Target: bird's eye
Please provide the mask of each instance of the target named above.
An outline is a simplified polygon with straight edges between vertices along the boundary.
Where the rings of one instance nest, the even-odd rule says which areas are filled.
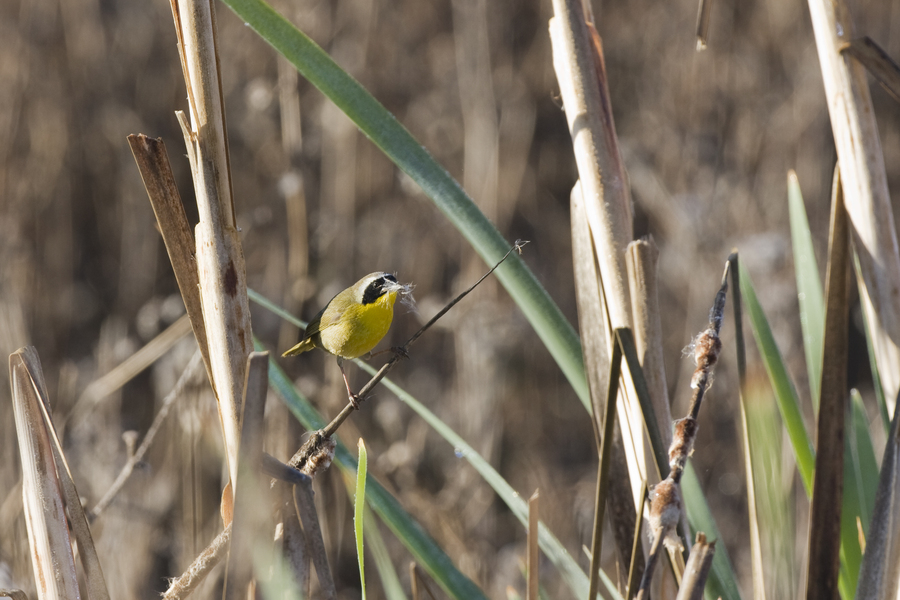
[[[364,292],[362,302],[364,305],[373,303],[384,294],[383,287],[385,283],[385,277],[379,277],[368,284]]]

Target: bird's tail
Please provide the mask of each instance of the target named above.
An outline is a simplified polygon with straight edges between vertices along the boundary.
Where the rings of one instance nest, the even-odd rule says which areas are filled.
[[[285,352],[281,355],[285,357],[290,356],[294,356],[313,349],[315,345],[312,338],[305,338],[300,342]]]

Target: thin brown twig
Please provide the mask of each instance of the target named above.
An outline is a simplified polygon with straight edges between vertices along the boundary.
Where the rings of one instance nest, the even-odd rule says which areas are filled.
[[[333,580],[327,558],[326,552],[313,497],[312,484],[310,479],[293,486],[293,494],[295,506],[301,520],[310,548],[310,554],[315,567],[321,589],[327,599],[333,599],[337,597],[336,589]]]
[[[226,556],[231,537],[232,526],[230,523],[191,564],[182,575],[172,581],[168,589],[163,596],[163,600],[181,600],[188,597],[198,587],[213,568]]]
[[[165,398],[161,408],[147,432],[141,444],[125,464],[114,482],[108,491],[88,514],[90,521],[96,519],[120,491],[128,479],[136,466],[143,458],[153,441],[176,399],[180,397],[200,364],[201,353],[196,351],[173,388]]]

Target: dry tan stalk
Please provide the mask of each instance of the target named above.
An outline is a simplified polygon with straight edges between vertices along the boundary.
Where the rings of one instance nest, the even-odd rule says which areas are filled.
[[[253,352],[248,358],[240,450],[239,477],[235,485],[233,530],[226,575],[224,598],[235,600],[248,597],[248,587],[253,579],[254,565],[261,549],[267,546],[266,541],[271,540],[272,524],[269,518],[271,514],[271,503],[266,495],[270,487],[264,480],[259,467],[263,450],[265,401],[268,390],[268,352]]]
[[[198,276],[194,255],[195,243],[179,192],[174,179],[164,142],[160,139],[151,138],[141,134],[131,134],[128,139],[157,220],[158,228],[162,236],[203,360],[211,384],[215,390],[210,363],[208,345],[203,317]]]
[[[214,6],[208,1],[173,0],[172,6],[190,104],[190,126],[185,118],[180,118],[191,163],[200,220],[195,230],[196,252],[205,327],[210,350],[210,361],[232,481],[237,477],[237,457],[240,435],[241,402],[247,358],[252,349],[249,306],[247,298],[244,261],[234,214],[225,122],[217,50]]]
[[[708,542],[704,533],[698,532],[695,544],[692,547],[691,555],[685,568],[685,574],[676,600],[702,600],[707,578],[712,565],[716,541]]]
[[[529,500],[528,505],[528,519],[529,523],[527,541],[527,566],[526,570],[527,574],[527,585],[526,596],[527,600],[537,600],[539,591],[539,581],[538,577],[539,557],[538,535],[539,519],[539,490],[536,490]]]
[[[630,242],[626,257],[634,323],[634,336],[644,375],[653,404],[658,426],[664,442],[668,446],[672,440],[671,425],[672,419],[665,374],[661,324],[658,301],[657,282],[658,284],[657,269],[659,252],[652,238]]]
[[[845,419],[849,398],[847,371],[849,340],[849,285],[850,263],[848,222],[840,187],[840,172],[835,168],[832,200],[828,263],[826,282],[826,306],[821,395],[816,434],[816,464],[808,540],[807,598],[838,598],[838,579],[840,563],[842,495],[843,491]]]
[[[307,208],[302,167],[302,123],[298,84],[299,75],[297,70],[283,55],[277,58],[279,102],[282,140],[282,147],[291,165],[280,178],[279,189],[285,200],[287,236],[287,279],[289,283],[285,291],[283,308],[293,314],[299,314],[302,302],[310,293],[306,283],[309,265],[309,241]],[[279,334],[278,347],[283,348],[292,346],[298,338],[298,327],[283,320]]]
[[[877,79],[882,86],[896,101],[900,103],[900,68],[878,44],[868,36],[861,37],[841,46],[841,52],[848,54],[864,65],[869,72]]]
[[[307,539],[310,555],[317,574],[320,586],[324,595],[328,600],[332,600],[337,597],[336,589],[330,569],[313,496],[312,483],[311,479],[293,486],[294,503],[301,520]]]
[[[50,441],[58,479],[62,493],[68,516],[67,522],[77,544],[84,575],[84,583],[91,600],[109,600],[109,593],[94,543],[86,515],[64,454],[62,445],[51,418],[49,397],[37,353],[32,346],[24,350],[28,353],[26,360],[34,388],[40,399],[41,414],[44,421],[44,426]]]
[[[708,41],[709,24],[712,5],[712,0],[700,0],[698,10],[695,32],[697,40],[696,48],[698,52],[706,49]]]
[[[851,222],[852,238],[865,285],[860,292],[872,334],[874,350],[886,397],[893,403],[900,389],[900,321],[900,256],[884,165],[884,160],[864,67],[840,53],[841,47],[853,38],[853,26],[845,3],[841,0],[808,0],[842,179],[845,203]]]
[[[630,193],[618,146],[605,79],[605,68],[595,50],[592,35],[584,20],[580,0],[553,0],[554,16],[550,22],[550,35],[553,48],[553,60],[573,144],[587,216],[595,246],[612,328],[631,326],[629,295],[626,282],[625,250],[632,237],[633,230]]]
[[[590,389],[596,445],[599,453],[601,446],[601,433],[605,419],[607,391],[609,384],[609,350],[606,345],[610,335],[602,288],[597,271],[595,254],[580,189],[577,185],[570,197],[570,209],[572,225],[572,242],[579,330],[584,356],[585,369]],[[644,559],[642,550],[636,559],[632,555],[636,512],[630,487],[626,453],[621,435],[615,435],[610,460],[610,473],[606,501],[609,512],[609,521],[612,525],[621,571],[621,578],[627,578],[626,567],[634,560],[639,579],[643,572]]]
[[[69,600],[80,598],[76,571],[61,490],[54,463],[52,444],[42,416],[42,402],[34,379],[42,379],[36,351],[33,347],[25,347],[10,355],[9,361],[11,390],[23,472],[23,500],[36,586],[40,600]]]
[[[610,329],[631,328],[631,304],[626,274],[625,251],[632,238],[633,221],[630,192],[619,149],[612,115],[600,40],[591,24],[585,22],[584,13],[585,8],[579,0],[553,0],[554,16],[550,22],[550,36],[553,49],[553,61],[568,122],[580,178],[577,192],[582,195],[597,258]],[[617,413],[631,479],[631,490],[634,507],[641,501],[638,497],[643,480],[650,478],[649,459],[645,451],[643,419],[627,368],[623,366],[623,399],[617,403]],[[608,348],[614,343],[610,337]]]

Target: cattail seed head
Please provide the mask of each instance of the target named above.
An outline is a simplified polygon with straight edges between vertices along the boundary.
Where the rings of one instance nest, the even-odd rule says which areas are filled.
[[[656,532],[661,530],[666,547],[671,549],[683,547],[676,533],[676,527],[681,515],[681,501],[678,486],[671,478],[667,478],[652,488],[649,521],[651,531]]]

